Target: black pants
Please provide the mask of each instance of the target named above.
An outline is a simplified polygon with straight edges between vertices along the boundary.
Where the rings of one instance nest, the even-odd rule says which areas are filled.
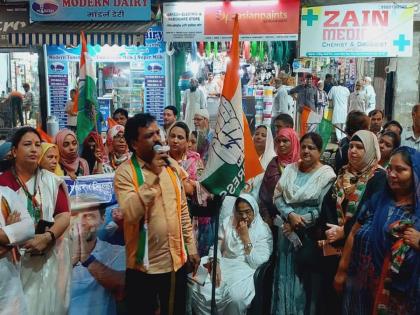
[[[130,315],[154,315],[156,306],[156,297],[160,302],[160,315],[185,315],[186,309],[186,301],[187,279],[186,266],[184,265],[181,269],[174,273],[153,274],[149,274],[139,271],[131,269],[126,269],[126,298],[128,313]],[[170,299],[173,299],[173,313],[170,314]],[[171,296],[171,286],[174,291]]]

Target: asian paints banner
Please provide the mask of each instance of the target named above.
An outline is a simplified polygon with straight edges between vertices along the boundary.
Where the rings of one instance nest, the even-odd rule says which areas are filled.
[[[143,0],[30,0],[30,21],[44,21],[48,22],[53,21],[149,21],[151,17],[151,1]]]
[[[395,3],[368,3],[302,8],[301,23],[300,57],[322,56],[365,57],[412,57],[413,41],[413,26],[414,4]]]
[[[300,0],[289,0],[287,1],[235,1],[213,2],[182,2],[164,3],[163,7],[164,39],[166,41],[184,42],[199,41],[229,41],[232,37],[233,19],[238,13],[239,23],[240,40],[289,41],[298,39],[299,25],[299,14]]]

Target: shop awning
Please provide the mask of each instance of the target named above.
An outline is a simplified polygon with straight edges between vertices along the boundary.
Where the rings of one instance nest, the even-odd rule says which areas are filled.
[[[154,22],[37,22],[29,25],[13,33],[9,33],[9,44],[13,46],[22,46],[41,45],[45,44],[50,45],[69,45],[76,46],[81,42],[80,37],[81,31],[85,32],[87,43],[93,45],[136,45],[142,45],[144,42],[144,35]]]

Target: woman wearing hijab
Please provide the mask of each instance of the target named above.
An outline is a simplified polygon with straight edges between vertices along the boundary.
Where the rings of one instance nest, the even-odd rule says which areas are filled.
[[[58,146],[60,157],[60,165],[63,171],[65,176],[69,176],[73,179],[76,179],[77,176],[89,175],[89,166],[86,160],[80,157],[78,151],[79,150],[76,136],[72,130],[66,129],[62,129],[56,134],[54,143]]]
[[[420,175],[420,153],[411,148],[402,147],[393,152],[388,168],[387,185],[377,193],[363,206],[348,238],[335,280],[335,285],[338,290],[344,290],[343,314],[381,314],[412,315],[420,313],[420,196],[418,191]]]
[[[323,274],[325,287],[321,290],[323,301],[319,303],[319,306],[325,308],[321,310],[321,314],[341,314],[341,301],[332,286],[337,269],[340,255],[346,240],[356,220],[359,210],[370,197],[375,193],[382,190],[386,181],[386,172],[379,166],[380,152],[378,141],[376,135],[369,131],[365,130],[360,130],[353,135],[350,141],[348,156],[349,163],[340,170],[334,184],[324,198],[321,210],[320,222],[319,226],[326,239],[320,241],[319,243],[323,257],[320,260],[320,267]]]
[[[90,174],[96,174],[113,173],[114,169],[107,164],[108,159],[103,142],[101,135],[95,131],[91,131],[83,142],[82,157],[88,162]]]
[[[272,237],[270,229],[260,216],[257,202],[250,194],[241,194],[235,202],[234,213],[223,221],[219,230],[219,256],[217,263],[213,260],[213,251],[208,256],[202,258],[203,265],[210,270],[216,268],[217,279],[216,284],[216,302],[219,314],[234,315],[240,315],[245,314],[255,295],[254,278],[254,273],[259,266],[268,260],[272,251]],[[193,286],[192,303],[194,312],[199,315],[209,314],[211,306],[211,295],[212,289],[210,272],[203,287],[197,284]]]
[[[125,140],[124,135],[125,130],[124,126],[120,125],[116,125],[108,130],[107,137],[107,143],[109,154],[109,163],[111,167],[115,170],[118,166],[130,158],[131,155],[129,151],[128,146]]]
[[[334,171],[330,166],[324,165],[320,162],[322,147],[322,139],[317,133],[308,133],[302,137],[300,147],[300,161],[287,165],[276,187],[274,202],[278,210],[281,220],[285,222],[279,234],[277,249],[272,314],[280,315],[303,314],[316,314],[317,295],[322,280],[319,273],[314,272],[311,263],[314,258],[311,254],[316,252],[317,247],[314,232],[314,227],[319,217],[321,202],[336,177]]]
[[[274,142],[272,134],[270,129],[263,125],[261,125],[256,128],[253,139],[256,150],[262,167],[265,171],[270,162],[276,155],[274,148]],[[244,191],[251,194],[258,200],[258,195],[263,178],[265,174],[261,174],[249,180],[246,184]]]
[[[265,222],[267,222],[270,226],[272,223],[272,219],[276,216],[277,210],[273,202],[273,196],[275,187],[280,178],[285,166],[298,161],[299,159],[299,140],[295,131],[291,128],[281,128],[275,139],[277,156],[272,159],[268,165],[264,174],[259,193],[259,200],[260,212]]]
[[[60,166],[59,161],[59,154],[57,145],[49,143],[45,142],[41,143],[41,150],[42,148],[41,155],[39,161],[39,166],[44,169],[49,171],[57,175],[58,176],[62,176],[64,175],[63,171]]]

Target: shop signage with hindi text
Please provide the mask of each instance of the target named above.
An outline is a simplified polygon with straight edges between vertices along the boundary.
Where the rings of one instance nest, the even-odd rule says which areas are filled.
[[[233,21],[237,13],[239,18],[240,40],[279,41],[292,41],[298,39],[299,27],[299,16],[300,0],[290,0],[288,1],[258,1],[199,2],[195,3],[189,2],[184,2],[164,3],[163,8],[163,18],[164,40],[172,42],[215,41],[230,41],[232,36]]]
[[[395,3],[365,3],[302,8],[301,23],[300,56],[305,57],[323,56],[328,57],[408,57],[412,56],[413,42],[413,19],[415,4],[393,2]]]
[[[42,21],[46,22],[59,21],[150,21],[151,17],[151,1],[145,0],[30,0],[30,17],[31,21]]]

